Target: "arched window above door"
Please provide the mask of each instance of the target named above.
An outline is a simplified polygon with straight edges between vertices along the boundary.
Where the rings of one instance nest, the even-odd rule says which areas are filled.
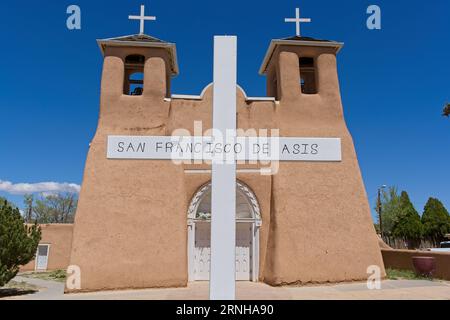
[[[257,220],[261,220],[259,205],[255,195],[247,185],[239,181],[236,183],[236,220],[248,220],[252,219]],[[188,214],[188,219],[211,220],[211,183],[209,182],[201,187],[196,193],[192,199],[189,207]]]

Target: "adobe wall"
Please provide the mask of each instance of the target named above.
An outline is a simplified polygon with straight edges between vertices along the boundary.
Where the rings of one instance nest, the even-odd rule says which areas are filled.
[[[142,53],[147,57],[144,69],[144,92],[142,96],[128,96],[123,94],[124,63],[122,59],[125,53],[122,48],[106,48],[102,79],[99,123],[88,153],[76,217],[71,258],[71,264],[80,266],[81,272],[81,290],[87,291],[92,290],[123,288],[169,287],[185,286],[187,282],[186,223],[184,176],[182,167],[173,165],[170,161],[122,160],[110,160],[106,159],[107,135],[167,135],[170,106],[164,99],[166,95],[166,74],[167,58],[163,51],[137,49],[132,53]]]
[[[367,267],[371,265],[380,265],[384,276],[383,263],[371,216],[370,209],[358,162],[352,139],[344,120],[340,94],[335,54],[327,52],[317,53],[290,47],[279,49],[268,68],[278,71],[278,91],[280,103],[274,114],[281,136],[314,137],[339,137],[342,141],[342,162],[281,162],[278,174],[273,176],[271,222],[267,257],[264,280],[268,283],[274,285],[348,281],[367,279]],[[303,95],[300,88],[299,56],[316,54],[318,73],[318,95]]]
[[[433,277],[446,280],[450,280],[450,253],[412,250],[383,249],[381,250],[382,254],[384,263],[386,268],[405,270],[409,270],[414,271],[414,267],[412,261],[412,257],[417,256],[421,256],[434,257],[436,262],[436,270]]]
[[[176,165],[167,160],[107,160],[106,155],[107,135],[171,135],[174,129],[184,128],[194,135],[194,121],[202,121],[203,132],[212,126],[212,86],[208,87],[199,99],[167,99],[168,57],[154,49],[107,48],[103,68],[99,124],[88,153],[75,223],[71,263],[81,267],[81,284],[84,291],[106,289],[186,286],[188,277],[187,246],[187,208],[194,193],[211,178],[209,174],[187,174],[184,169],[210,169],[210,165]],[[244,129],[280,129],[280,136],[317,137],[341,137],[343,162],[281,162],[278,174],[269,177],[253,174],[238,174],[238,178],[252,188],[262,208],[262,220],[260,246],[260,279],[272,285],[315,282],[332,282],[367,279],[366,269],[370,265],[380,265],[384,273],[383,264],[352,139],[344,121],[338,83],[335,54],[328,52],[317,55],[319,74],[319,95],[301,95],[298,56],[290,47],[288,52],[275,53],[269,72],[278,76],[278,101],[252,101],[237,87],[237,127]],[[124,56],[136,53],[147,55],[144,71],[144,92],[142,96],[127,96],[123,94]],[[261,165],[241,164],[237,168],[256,169]]]
[[[50,271],[60,269],[65,270],[69,264],[73,231],[73,224],[41,224],[41,239],[40,244],[50,244],[47,270]],[[20,268],[20,272],[27,271],[35,271],[35,259],[34,259]]]

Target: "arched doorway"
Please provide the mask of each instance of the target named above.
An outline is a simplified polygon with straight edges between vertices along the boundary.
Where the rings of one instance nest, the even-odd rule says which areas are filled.
[[[256,197],[251,189],[244,183],[238,181],[236,185],[236,280],[243,281],[257,281],[259,270],[259,228],[261,224],[260,208]],[[201,187],[196,193],[192,199],[188,211],[188,259],[189,281],[202,281],[209,280],[210,254],[211,206],[211,183],[209,182]]]

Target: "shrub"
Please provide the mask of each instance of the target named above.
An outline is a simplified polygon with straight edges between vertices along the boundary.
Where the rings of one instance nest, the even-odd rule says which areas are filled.
[[[37,224],[30,226],[25,225],[24,221],[18,209],[13,207],[6,201],[0,202],[0,287],[3,286],[16,276],[20,266],[26,264],[34,258],[41,236],[41,231]]]

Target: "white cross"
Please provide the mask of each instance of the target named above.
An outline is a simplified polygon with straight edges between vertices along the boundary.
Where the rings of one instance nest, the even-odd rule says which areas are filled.
[[[235,289],[236,239],[235,235],[236,231],[236,163],[223,163],[213,160],[212,164],[211,227],[210,289],[210,300],[235,300]],[[213,137],[218,139],[223,138],[223,143],[228,143],[228,137],[232,142],[235,137],[236,127],[236,85],[237,63],[237,36],[214,36],[213,95]]]
[[[154,16],[145,16],[144,13],[145,9],[144,5],[141,5],[140,8],[140,16],[130,15],[129,14],[129,19],[132,20],[140,20],[140,34],[144,34],[144,21],[147,20],[156,20],[156,17]]]
[[[285,22],[295,22],[296,24],[296,36],[300,37],[300,23],[305,22],[311,22],[311,19],[309,18],[300,18],[300,9],[298,8],[296,8],[296,17],[294,18],[285,18]]]

